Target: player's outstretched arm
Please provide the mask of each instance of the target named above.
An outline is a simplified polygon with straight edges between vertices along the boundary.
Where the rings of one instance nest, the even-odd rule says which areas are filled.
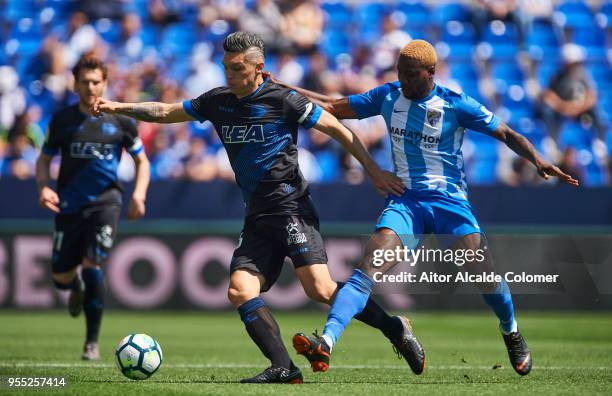
[[[509,127],[504,123],[500,123],[492,136],[503,142],[512,150],[520,156],[528,160],[535,165],[540,176],[547,180],[551,176],[555,176],[567,183],[574,186],[578,186],[580,182],[562,171],[556,166],[548,162],[543,159],[529,140]]]
[[[136,170],[135,185],[128,209],[128,219],[134,220],[142,218],[145,214],[145,204],[147,192],[150,180],[150,163],[144,151],[142,151],[133,157],[135,162]]]
[[[379,167],[367,151],[359,137],[339,122],[336,118],[324,110],[314,127],[314,128],[328,135],[337,141],[351,154],[361,163],[373,182],[378,191],[383,195],[394,194],[398,196],[402,195],[405,189],[404,185],[400,178],[390,172],[384,171]]]
[[[273,82],[284,87],[291,89],[308,98],[313,102],[319,105],[326,111],[339,119],[354,119],[358,118],[356,113],[351,107],[349,103],[348,98],[344,97],[340,98],[336,98],[322,94],[299,87],[289,85],[283,82],[277,80],[269,73],[264,73],[266,77],[268,77]]]
[[[41,153],[36,162],[36,179],[39,195],[39,203],[41,207],[48,209],[56,213],[59,213],[59,199],[58,195],[49,185],[50,177],[50,173],[49,169],[52,156]]]
[[[121,114],[141,121],[159,123],[176,123],[195,120],[184,110],[182,102],[170,104],[155,102],[129,103],[114,102],[103,98],[97,98],[91,107],[92,114],[99,117],[102,113],[117,114]]]

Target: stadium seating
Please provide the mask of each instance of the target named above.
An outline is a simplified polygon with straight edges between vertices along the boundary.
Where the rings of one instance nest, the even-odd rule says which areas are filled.
[[[510,19],[479,21],[481,16],[469,2],[451,0],[442,2],[407,0],[349,2],[337,0],[323,0],[320,5],[325,21],[318,48],[327,56],[331,70],[348,65],[359,73],[352,61],[359,48],[368,47],[373,48],[381,36],[383,19],[391,13],[401,28],[414,38],[423,38],[434,42],[441,58],[447,62],[451,77],[460,84],[464,91],[492,109],[535,142],[548,136],[547,129],[537,117],[538,94],[529,83],[536,80],[541,90],[548,86],[551,76],[562,66],[561,47],[569,41],[584,47],[586,55],[586,65],[598,89],[598,111],[605,126],[612,122],[612,71],[610,65],[610,33],[612,29],[612,3],[604,1],[593,6],[591,2],[578,0],[555,1],[554,16],[532,18],[526,26],[524,40],[519,34],[519,28]],[[41,82],[49,64],[40,53],[44,40],[52,35],[65,42],[69,39],[69,21],[79,2],[54,0],[25,1],[19,0],[0,0],[0,22],[6,27],[0,31],[0,65],[12,65],[18,73],[20,86],[26,91],[29,106],[37,105],[43,110],[38,124],[44,130],[53,111],[75,96],[59,99]],[[140,16],[142,28],[136,33],[143,46],[136,58],[124,57],[119,64],[122,68],[146,57],[158,66],[163,78],[183,83],[192,72],[191,56],[195,44],[204,40],[212,44],[211,61],[220,62],[222,55],[222,41],[226,34],[238,28],[238,22],[219,19],[206,26],[199,25],[198,2],[170,2],[173,13],[178,13],[177,20],[166,23],[156,23],[149,17],[149,0],[121,2],[124,12],[133,12]],[[496,183],[495,164],[498,159],[494,144],[477,137],[478,149],[467,166],[475,166],[468,170],[471,182]],[[103,18],[89,22],[108,47],[110,55],[123,56],[120,20]],[[557,146],[584,145],[578,137],[586,133],[571,123],[563,126]],[[310,65],[309,53],[297,53],[296,59],[307,75]],[[274,73],[278,71],[278,54],[272,53],[267,56],[266,67]],[[193,137],[210,137],[210,127],[191,127]],[[589,176],[590,184],[604,183],[605,170],[587,167],[591,173],[601,172],[601,177]],[[327,165],[318,164],[325,170],[340,163],[327,158],[328,153],[316,157]],[[374,60],[370,59],[368,73],[374,72],[380,78],[385,70],[376,70]],[[323,173],[331,178],[342,178],[342,171]],[[245,7],[255,10],[256,1],[244,1]],[[224,2],[207,2],[216,6]],[[209,147],[219,148],[218,142]]]

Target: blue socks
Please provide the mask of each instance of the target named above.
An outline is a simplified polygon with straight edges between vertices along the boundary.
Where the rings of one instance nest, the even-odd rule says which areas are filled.
[[[500,321],[500,327],[501,331],[507,334],[517,331],[517,324],[514,317],[514,311],[511,294],[508,286],[506,282],[503,280],[498,283],[497,287],[494,293],[490,294],[482,294],[484,300],[493,310],[499,319]]]
[[[329,312],[326,324],[323,331],[323,335],[330,348],[335,344],[352,318],[363,311],[367,303],[370,294],[374,285],[374,281],[365,273],[358,269],[355,269],[352,276],[338,292]]]
[[[83,268],[81,274],[85,287],[83,301],[83,308],[86,320],[86,342],[97,342],[98,339],[104,304],[104,294],[103,271],[99,268]]]

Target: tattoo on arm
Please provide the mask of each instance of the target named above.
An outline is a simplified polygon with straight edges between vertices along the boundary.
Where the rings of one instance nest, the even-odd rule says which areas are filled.
[[[133,103],[119,111],[121,114],[132,117],[139,120],[149,122],[158,122],[164,119],[166,115],[163,104],[156,102],[146,102],[142,103]]]

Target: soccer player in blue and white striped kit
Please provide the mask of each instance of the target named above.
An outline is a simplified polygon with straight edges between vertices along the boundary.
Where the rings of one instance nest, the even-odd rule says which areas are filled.
[[[340,119],[357,118],[361,119],[379,115],[383,116],[390,134],[394,171],[404,182],[406,189],[402,196],[389,195],[374,234],[368,242],[359,267],[339,292],[331,307],[322,336],[297,333],[293,339],[295,349],[310,361],[314,371],[327,371],[331,350],[352,318],[361,312],[374,286],[373,273],[390,269],[397,262],[386,262],[382,268],[373,265],[374,251],[382,249],[394,250],[398,246],[406,246],[411,249],[419,244],[419,235],[428,234],[450,236],[452,242],[449,246],[457,249],[484,250],[487,258],[483,265],[474,261],[465,264],[465,269],[474,273],[481,273],[492,268],[485,237],[467,199],[467,189],[461,147],[466,128],[489,135],[503,142],[516,153],[535,165],[539,174],[546,179],[554,175],[569,184],[577,186],[578,182],[555,166],[544,160],[528,140],[505,124],[484,106],[465,94],[459,94],[433,83],[437,58],[434,48],[427,41],[415,40],[406,45],[400,53],[398,64],[399,81],[385,84],[365,93],[337,99],[296,88],[300,92]],[[501,331],[513,367],[518,374],[525,375],[530,372],[532,362],[531,353],[517,326],[510,292],[505,280],[495,284],[487,283],[478,284],[485,301],[499,318]],[[421,365],[425,367],[425,353],[421,350]]]

